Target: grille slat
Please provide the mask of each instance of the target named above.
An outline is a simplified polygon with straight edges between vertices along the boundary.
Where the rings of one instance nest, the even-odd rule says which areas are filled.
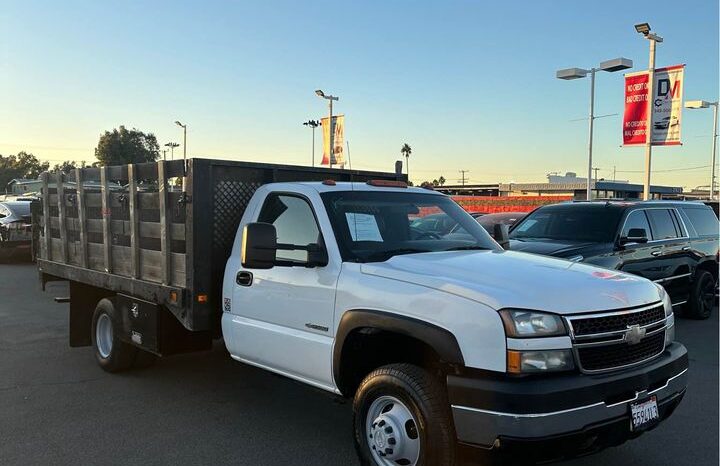
[[[630,365],[649,359],[663,351],[665,336],[664,332],[660,332],[642,340],[641,342],[635,345],[630,345],[626,343],[594,347],[582,348],[578,348],[578,355],[582,368],[589,371],[602,370]]]
[[[598,317],[592,317],[581,319],[573,319],[572,322],[573,331],[576,336],[581,336],[626,330],[628,326],[635,325],[643,326],[660,321],[665,317],[664,312],[664,308],[661,304],[650,309],[634,313],[627,313]]]

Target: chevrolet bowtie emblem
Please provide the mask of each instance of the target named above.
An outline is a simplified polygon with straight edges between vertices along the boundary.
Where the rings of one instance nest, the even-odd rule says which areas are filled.
[[[624,336],[625,341],[630,345],[634,345],[639,343],[646,335],[646,328],[641,328],[638,324],[629,326]]]

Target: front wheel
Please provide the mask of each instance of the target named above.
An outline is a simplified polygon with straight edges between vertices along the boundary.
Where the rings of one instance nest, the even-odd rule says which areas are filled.
[[[706,319],[710,317],[713,308],[716,304],[716,281],[712,273],[706,270],[698,270],[691,286],[690,301],[688,310],[689,310],[688,316],[694,319]]]
[[[356,449],[364,466],[451,466],[455,464],[455,434],[445,388],[440,381],[423,368],[409,364],[391,364],[379,368],[372,372],[362,381],[355,395],[353,406],[353,424]]]

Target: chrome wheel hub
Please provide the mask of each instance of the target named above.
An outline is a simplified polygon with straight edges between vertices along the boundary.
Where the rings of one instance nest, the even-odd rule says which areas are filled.
[[[395,397],[384,396],[375,400],[370,406],[366,419],[366,430],[368,444],[374,460],[379,466],[412,466],[418,463],[420,455],[420,441],[417,422],[409,409]]]
[[[112,350],[113,342],[113,325],[110,317],[106,314],[101,314],[96,323],[96,330],[95,334],[97,350],[102,358],[108,358]]]

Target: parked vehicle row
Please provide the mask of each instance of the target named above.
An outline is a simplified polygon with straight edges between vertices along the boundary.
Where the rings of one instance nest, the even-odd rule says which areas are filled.
[[[595,451],[633,438],[669,417],[686,393],[688,358],[684,346],[674,341],[674,318],[670,297],[662,287],[642,277],[575,262],[502,249],[476,220],[444,194],[406,186],[401,175],[194,159],[186,167],[176,162],[82,169],[82,180],[127,181],[128,192],[85,192],[81,187],[52,189],[44,176],[43,200],[38,214],[39,268],[42,281],[70,281],[70,341],[73,346],[93,345],[99,365],[111,373],[151,362],[153,357],[207,348],[213,338],[222,336],[231,357],[353,400],[353,435],[362,465],[455,465],[458,443],[474,451],[556,458]],[[443,214],[459,228],[445,234],[413,226],[422,211]],[[187,184],[181,194],[164,190],[169,178],[184,175]],[[137,192],[137,180],[157,179],[158,191]]]
[[[30,212],[30,202],[24,201],[8,201],[6,202],[0,202],[0,260],[20,258],[29,258],[31,253],[32,235],[32,228]]]

